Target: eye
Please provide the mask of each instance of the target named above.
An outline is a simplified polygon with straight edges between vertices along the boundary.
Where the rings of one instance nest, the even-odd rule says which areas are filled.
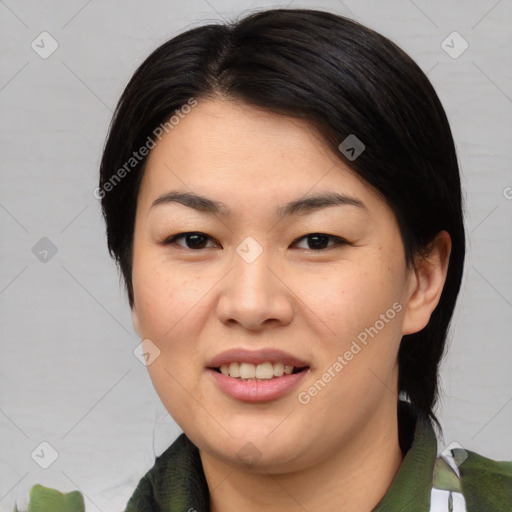
[[[210,236],[200,232],[184,232],[172,236],[164,241],[162,245],[177,245],[187,249],[198,250],[208,248],[206,245],[209,240],[213,240]],[[299,247],[302,248],[317,251],[322,251],[330,248],[330,247],[348,244],[343,238],[322,233],[311,233],[301,237],[294,241],[292,245],[295,245],[302,241],[306,241],[312,247]],[[177,243],[177,240],[185,239],[185,246],[181,243]],[[326,245],[331,240],[333,243]]]
[[[196,250],[205,248],[205,244],[209,239],[212,240],[212,238],[205,234],[200,232],[186,232],[177,234],[167,239],[162,243],[165,245],[171,245],[173,244],[190,249]],[[185,246],[175,242],[180,239],[185,239]]]
[[[311,233],[300,238],[295,241],[294,244],[303,240],[307,240],[312,247],[304,247],[302,248],[311,249],[317,251],[321,251],[331,247],[335,245],[341,245],[348,244],[347,241],[337,236],[320,233]],[[334,240],[334,243],[326,247],[325,245],[327,244],[329,240]]]

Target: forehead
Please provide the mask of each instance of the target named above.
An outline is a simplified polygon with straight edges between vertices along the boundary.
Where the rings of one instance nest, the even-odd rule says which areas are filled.
[[[338,156],[333,154],[317,130],[305,121],[272,113],[238,102],[219,100],[202,100],[168,132],[164,134],[149,154],[139,196],[144,201],[152,201],[166,191],[179,190],[209,197],[215,196],[222,201],[227,197],[230,204],[248,205],[248,199],[255,208],[264,202],[276,205],[309,194],[332,191],[351,196],[375,196],[370,186],[356,175]],[[214,193],[222,191],[222,197]]]
[[[205,157],[212,158],[212,164],[224,162],[224,167],[233,161],[244,164],[244,168],[250,168],[253,161],[255,167],[265,163],[269,164],[274,161],[293,160],[297,158],[316,161],[321,157],[334,162],[335,156],[331,154],[321,136],[314,127],[302,120],[276,114],[237,101],[217,100],[200,100],[197,105],[166,133],[151,152],[150,160],[167,156],[178,158],[186,157],[187,161],[193,162],[198,161],[203,162]]]

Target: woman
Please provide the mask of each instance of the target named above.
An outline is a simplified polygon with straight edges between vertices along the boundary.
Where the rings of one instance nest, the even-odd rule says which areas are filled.
[[[118,104],[104,151],[97,197],[102,201],[110,252],[121,268],[136,329],[142,339],[150,378],[167,410],[184,432],[156,461],[154,467],[139,481],[125,512],[162,511],[401,511],[458,510],[494,512],[512,510],[512,463],[498,463],[458,447],[436,458],[435,415],[438,369],[462,277],[465,247],[459,171],[450,127],[436,93],[420,68],[392,42],[355,22],[326,12],[277,9],[252,14],[230,25],[207,25],[184,32],[156,49],[134,74]]]

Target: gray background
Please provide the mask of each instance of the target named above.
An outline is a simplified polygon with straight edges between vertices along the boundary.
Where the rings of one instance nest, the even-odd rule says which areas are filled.
[[[511,0],[459,1],[396,0],[292,2],[207,0],[169,1],[50,1],[0,0],[1,51],[0,90],[1,127],[0,224],[1,389],[0,394],[0,510],[12,512],[15,499],[25,507],[30,487],[36,483],[68,491],[79,488],[86,496],[87,512],[122,510],[138,481],[180,431],[160,403],[144,366],[132,353],[140,342],[133,330],[129,308],[108,252],[98,201],[93,197],[102,147],[114,105],[138,64],[157,46],[187,28],[271,6],[314,7],[349,16],[386,35],[408,52],[431,78],[450,119],[458,151],[467,206],[468,258],[462,292],[453,324],[453,342],[442,367],[444,394],[438,411],[445,433],[440,448],[453,441],[495,459],[512,459],[512,339],[512,176],[511,172],[512,98],[512,4]],[[458,59],[447,54],[440,43],[456,30],[470,46]],[[45,60],[31,48],[32,40],[47,52],[51,42],[38,36],[45,30],[58,42],[58,49]],[[51,462],[51,449],[39,443],[48,442],[59,455],[47,470],[39,466]],[[57,249],[56,255],[37,253],[48,248],[47,237]],[[458,50],[464,41],[457,38],[446,43]]]

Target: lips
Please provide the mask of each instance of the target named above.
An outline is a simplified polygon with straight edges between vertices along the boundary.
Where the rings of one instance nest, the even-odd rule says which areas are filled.
[[[269,348],[257,350],[251,350],[239,348],[222,352],[209,361],[207,365],[207,375],[221,392],[231,398],[244,402],[270,402],[289,395],[311,371],[310,365],[305,361],[284,351]],[[278,367],[277,375],[269,376],[265,370],[264,378],[241,378],[240,369],[242,374],[249,375],[248,370],[253,371],[255,366],[268,370],[268,363],[274,365],[274,373]],[[233,367],[240,377],[234,377],[229,375]],[[229,366],[229,371],[225,374]]]
[[[207,369],[207,377],[211,379],[216,388],[229,398],[234,399],[240,402],[252,403],[263,402],[272,402],[290,395],[310,373],[310,369],[296,373],[274,378],[268,380],[250,379],[246,380],[230,377],[211,369]]]

